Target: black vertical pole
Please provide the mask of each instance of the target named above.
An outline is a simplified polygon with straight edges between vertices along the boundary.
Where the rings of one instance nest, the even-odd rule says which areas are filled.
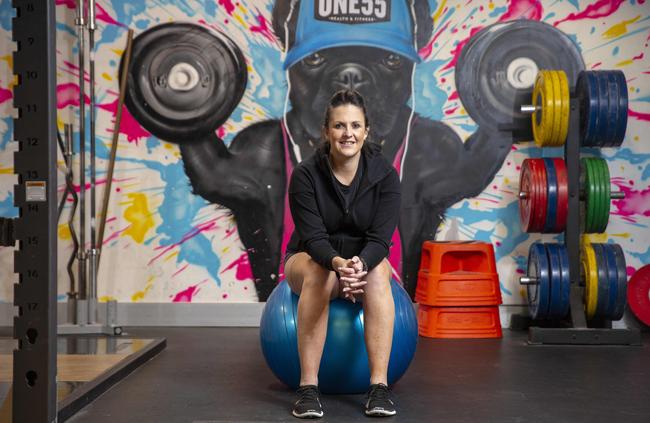
[[[14,105],[19,115],[14,121],[14,138],[20,146],[14,157],[14,170],[18,177],[18,183],[15,187],[15,204],[20,210],[15,226],[15,236],[19,243],[14,260],[15,271],[18,275],[18,283],[14,285],[14,303],[18,308],[18,315],[14,319],[14,336],[18,341],[18,348],[14,350],[13,377],[13,421],[23,423],[51,422],[56,420],[56,294],[57,250],[56,105],[55,0],[13,0],[16,16],[13,21],[13,39],[17,44],[17,50],[14,54],[14,69],[18,82],[14,89]]]
[[[570,268],[571,290],[570,302],[572,323],[574,328],[586,328],[586,321],[582,298],[582,289],[580,285],[581,277],[580,244],[581,223],[580,214],[580,136],[579,132],[580,124],[578,99],[572,98],[570,102],[569,130],[565,146],[565,160],[568,177],[568,212],[566,228],[564,232],[564,240],[568,255]]]

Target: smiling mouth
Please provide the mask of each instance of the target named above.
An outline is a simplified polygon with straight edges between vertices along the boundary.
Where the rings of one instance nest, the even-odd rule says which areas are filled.
[[[339,141],[340,144],[345,145],[351,145],[355,144],[355,141],[351,140],[347,141]]]

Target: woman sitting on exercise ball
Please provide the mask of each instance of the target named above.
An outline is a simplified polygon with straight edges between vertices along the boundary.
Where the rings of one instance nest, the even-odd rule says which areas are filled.
[[[287,281],[293,292],[299,295],[297,333],[301,372],[299,395],[292,412],[298,418],[323,417],[318,387],[318,372],[326,336],[329,304],[332,299],[342,297],[351,301],[363,301],[365,337],[370,369],[370,386],[364,414],[375,416],[389,416],[397,414],[387,384],[387,373],[392,342],[395,313],[390,283],[391,267],[387,259],[391,239],[399,218],[400,200],[400,182],[396,171],[382,154],[380,145],[367,141],[369,124],[363,99],[357,91],[344,90],[334,94],[326,110],[322,133],[325,141],[312,157],[300,163],[293,172],[289,187],[289,201],[295,229],[287,248],[284,268]]]

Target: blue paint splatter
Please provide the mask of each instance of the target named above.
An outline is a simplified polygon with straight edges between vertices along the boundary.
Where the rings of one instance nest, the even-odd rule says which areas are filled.
[[[189,180],[185,173],[182,162],[164,165],[156,161],[134,159],[130,158],[120,158],[121,161],[142,164],[150,170],[158,171],[164,186],[164,199],[159,208],[159,213],[163,222],[156,229],[157,234],[161,235],[159,245],[165,247],[178,243],[189,233],[196,229],[193,223],[198,213],[207,203],[202,197],[192,194]],[[219,274],[221,263],[219,256],[215,254],[210,241],[202,232],[187,240],[178,246],[179,252],[175,262],[179,263],[184,260],[188,263],[205,268],[219,287],[222,283]]]
[[[595,27],[592,26],[590,32],[590,34],[593,34],[595,31]]]
[[[146,19],[139,19],[135,24],[136,28],[143,30],[147,29],[150,23],[150,20]]]
[[[279,51],[272,47],[261,45],[257,45],[250,49],[251,63],[257,74],[262,80],[251,95],[259,106],[265,110],[269,117],[278,119],[282,117],[287,85],[285,78],[285,74],[282,70],[282,62]]]
[[[77,33],[75,29],[68,25],[58,22],[56,24],[56,28],[57,32],[62,32],[67,33],[75,37],[77,36]]]
[[[16,207],[14,207],[14,199],[13,192],[10,191],[5,199],[0,200],[0,216],[8,218],[13,218],[18,217],[19,213],[19,209]]]
[[[619,46],[616,46],[612,51],[612,55],[615,56],[619,53],[620,49]]]
[[[629,100],[632,102],[650,102],[650,96],[644,96],[646,97],[641,97],[634,99]]]
[[[548,14],[541,20],[546,21],[547,21],[555,17],[556,15],[556,13],[554,12],[552,12]]]
[[[507,11],[507,7],[503,6],[504,7],[496,7],[488,16],[491,18],[495,18],[499,16]]]
[[[421,115],[429,118],[433,120],[441,120],[444,116],[443,107],[448,97],[447,93],[441,89],[435,75],[436,70],[440,68],[446,62],[442,60],[432,60],[418,64],[416,68],[416,75],[414,83],[415,101],[416,112]]]
[[[634,257],[639,260],[641,264],[645,264],[650,263],[650,246],[646,251],[641,253],[631,252],[627,252],[630,256]]]
[[[628,148],[620,148],[618,149],[614,149],[615,154],[605,157],[609,160],[623,160],[628,162],[633,165],[643,164],[647,163],[650,158],[650,154],[643,154],[634,152]],[[602,149],[597,151],[605,153]]]
[[[13,131],[13,118],[9,116],[8,117],[4,117],[0,119],[4,124],[6,128],[6,132],[2,133],[2,137],[0,140],[0,150],[4,150],[12,139]]]
[[[650,165],[646,165],[646,166],[642,174],[642,180],[644,181],[650,177]]]
[[[579,0],[568,0],[568,2],[572,5],[573,5],[576,10],[579,10]]]
[[[0,4],[0,27],[7,31],[11,31],[11,27],[12,19],[15,15],[15,10],[12,6],[11,1],[2,1]]]

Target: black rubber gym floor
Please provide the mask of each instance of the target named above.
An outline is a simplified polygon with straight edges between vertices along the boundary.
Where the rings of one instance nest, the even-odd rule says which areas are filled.
[[[428,422],[570,422],[647,423],[650,419],[650,334],[644,333],[642,347],[578,346],[530,346],[526,344],[526,332],[505,331],[502,340],[438,340],[420,338],[415,359],[405,376],[393,387],[399,415],[385,421]],[[300,421],[289,415],[294,393],[277,381],[264,362],[256,328],[127,328],[128,334],[143,337],[167,337],[167,348],[70,419],[67,422],[119,423],[132,422],[257,422]],[[369,421],[362,413],[363,396],[326,396],[322,398],[325,409],[325,421],[336,422]]]

